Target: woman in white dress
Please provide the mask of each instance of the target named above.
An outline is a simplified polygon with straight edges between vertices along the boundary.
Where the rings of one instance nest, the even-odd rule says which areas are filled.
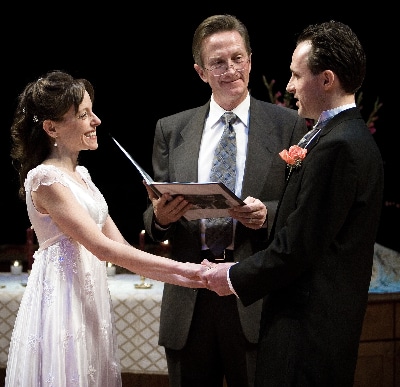
[[[106,201],[92,181],[87,168],[78,165],[78,156],[81,150],[94,150],[98,147],[96,130],[101,121],[92,111],[94,93],[92,85],[87,80],[74,78],[65,72],[53,71],[27,85],[19,97],[11,132],[13,142],[11,155],[20,179],[20,196],[26,200],[28,215],[36,234],[39,245],[13,330],[9,352],[5,383],[7,387],[47,387],[80,386],[110,387],[122,386],[111,300],[108,287],[105,262],[109,261],[153,279],[194,288],[205,287],[195,274],[200,270],[206,270],[199,265],[179,262],[147,253],[130,246],[119,231],[109,214]]]

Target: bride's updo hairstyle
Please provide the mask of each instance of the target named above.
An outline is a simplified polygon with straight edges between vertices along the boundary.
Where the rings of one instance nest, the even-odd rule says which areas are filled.
[[[18,101],[11,129],[11,154],[12,162],[19,175],[19,196],[25,201],[24,182],[29,171],[41,163],[49,156],[54,140],[47,135],[43,128],[43,122],[48,119],[60,122],[73,105],[76,113],[87,91],[93,103],[94,97],[94,90],[90,82],[85,79],[76,79],[63,71],[55,70],[48,73],[37,80],[28,84],[18,97]]]

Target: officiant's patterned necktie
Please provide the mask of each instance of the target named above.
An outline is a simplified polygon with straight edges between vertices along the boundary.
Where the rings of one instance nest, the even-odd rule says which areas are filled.
[[[235,132],[232,125],[236,120],[237,116],[231,112],[225,112],[221,118],[225,123],[224,130],[219,143],[215,151],[213,163],[211,171],[210,180],[214,182],[221,181],[233,192],[235,192],[236,172],[236,139]],[[206,219],[205,224],[206,228],[205,233],[205,242],[215,256],[220,256],[225,248],[232,243],[233,233],[233,219],[229,217],[227,218],[212,218]]]

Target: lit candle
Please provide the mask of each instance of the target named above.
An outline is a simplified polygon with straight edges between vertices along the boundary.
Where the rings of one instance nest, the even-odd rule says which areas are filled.
[[[170,249],[169,240],[165,240],[160,243],[161,249],[161,254],[164,256],[169,257],[169,251]]]
[[[107,262],[106,267],[108,277],[109,276],[115,276],[116,274],[116,268],[111,262]]]
[[[139,248],[142,250],[146,249],[145,248],[145,230],[142,230],[139,235]]]
[[[16,275],[20,275],[22,272],[23,267],[22,266],[21,262],[17,260],[16,259],[10,267],[10,270],[12,274]]]

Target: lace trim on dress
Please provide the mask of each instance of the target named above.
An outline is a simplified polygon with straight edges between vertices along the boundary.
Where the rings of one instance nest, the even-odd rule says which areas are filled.
[[[92,180],[89,172],[87,168],[83,166],[79,165],[76,168],[76,169],[81,175],[84,179],[92,181],[90,180]]]
[[[55,269],[60,275],[64,280],[72,275],[77,273],[77,264],[80,259],[79,252],[80,254],[80,248],[78,242],[71,240],[68,236],[61,237],[59,235],[54,238],[52,238],[44,243],[45,246],[41,246],[35,253],[33,257],[36,259],[40,257],[43,250],[51,246],[53,249],[51,254],[49,257],[49,261],[54,265]],[[75,248],[70,248],[72,244]]]
[[[44,185],[48,186],[55,183],[59,183],[67,187],[69,186],[65,181],[63,177],[65,173],[56,167],[52,165],[45,165],[41,164],[36,167],[28,172],[27,177],[24,184],[26,192],[32,191],[36,191],[40,185]],[[82,166],[77,166],[77,170],[85,180],[91,180],[90,175],[86,167]]]

